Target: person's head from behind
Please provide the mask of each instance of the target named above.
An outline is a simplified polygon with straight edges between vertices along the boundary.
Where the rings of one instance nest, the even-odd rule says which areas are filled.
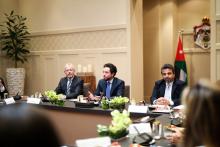
[[[25,104],[16,104],[12,105],[9,105],[5,106],[0,109],[0,130],[1,146],[45,146],[56,147],[61,145],[58,136],[57,136],[52,124],[49,119],[38,110],[37,109]]]
[[[117,72],[117,67],[111,63],[108,63],[104,65],[103,68],[103,76],[104,80],[108,81],[109,80],[113,79]]]
[[[196,84],[193,87],[187,91],[189,92],[183,96],[183,102],[186,106],[185,115],[186,113],[185,128],[186,128],[183,142],[184,142],[185,146],[189,146],[189,147],[201,145],[210,146],[220,146],[220,138],[219,140],[220,130],[220,90],[218,86],[214,84],[207,80],[201,80]]]
[[[66,76],[66,77],[70,78],[74,77],[75,73],[75,69],[73,65],[74,64],[68,63],[67,63],[64,68],[64,72]]]
[[[161,74],[163,79],[168,83],[172,82],[173,80],[174,82],[175,75],[175,71],[173,65],[169,64],[164,64],[161,68]]]

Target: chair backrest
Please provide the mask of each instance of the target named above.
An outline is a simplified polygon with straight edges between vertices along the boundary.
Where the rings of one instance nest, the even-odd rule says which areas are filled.
[[[130,98],[130,85],[125,85],[124,96]]]
[[[91,85],[91,83],[84,83],[83,86],[83,95],[84,97],[88,96],[88,91],[90,91]]]

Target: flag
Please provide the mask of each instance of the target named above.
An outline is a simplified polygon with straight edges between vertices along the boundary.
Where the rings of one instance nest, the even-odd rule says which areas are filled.
[[[177,49],[175,61],[174,65],[175,67],[175,74],[176,78],[180,80],[185,81],[186,85],[188,81],[187,70],[186,65],[184,52],[183,50],[183,46],[180,36],[179,37]]]

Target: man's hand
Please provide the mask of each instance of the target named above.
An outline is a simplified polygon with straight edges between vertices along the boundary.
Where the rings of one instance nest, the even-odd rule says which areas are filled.
[[[96,101],[100,100],[100,96],[94,96],[89,90],[88,92],[88,100],[91,100]]]
[[[156,105],[170,105],[170,101],[166,98],[162,97],[158,98],[156,101]]]

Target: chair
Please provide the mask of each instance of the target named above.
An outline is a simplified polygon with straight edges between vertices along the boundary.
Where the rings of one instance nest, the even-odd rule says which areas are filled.
[[[83,96],[86,97],[88,96],[88,91],[92,91],[90,90],[91,88],[91,83],[84,83],[83,86]]]
[[[125,85],[124,96],[130,98],[130,85]]]

